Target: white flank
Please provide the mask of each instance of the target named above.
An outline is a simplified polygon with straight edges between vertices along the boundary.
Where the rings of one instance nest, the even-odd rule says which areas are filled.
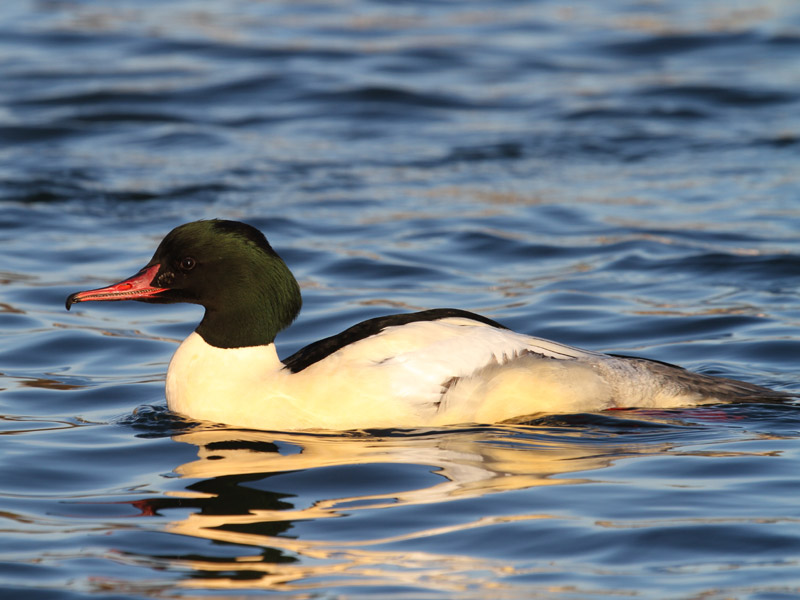
[[[661,384],[647,370],[630,368],[628,361],[497,328],[466,318],[450,318],[433,321],[421,321],[387,328],[378,334],[350,344],[295,374],[281,364],[274,345],[222,350],[209,345],[195,332],[181,344],[170,363],[166,387],[169,409],[193,418],[252,428],[278,430],[412,427],[467,423],[490,423],[541,412],[581,412],[602,410],[634,399],[642,407],[643,392]],[[645,405],[676,406],[690,399],[677,391],[652,397]]]

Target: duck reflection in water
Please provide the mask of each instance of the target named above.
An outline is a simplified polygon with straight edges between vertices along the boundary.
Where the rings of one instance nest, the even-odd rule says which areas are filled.
[[[667,445],[631,441],[611,442],[602,431],[586,431],[572,423],[567,427],[506,426],[428,431],[342,434],[274,433],[252,430],[200,429],[174,436],[175,441],[197,446],[199,459],[176,467],[176,474],[192,483],[159,499],[138,501],[135,506],[145,514],[168,516],[169,509],[190,508],[197,511],[166,525],[167,532],[238,546],[242,552],[232,557],[229,545],[223,553],[215,543],[207,555],[157,556],[190,573],[183,586],[220,589],[252,588],[289,590],[326,589],[335,585],[406,585],[449,591],[497,585],[488,582],[519,573],[506,562],[482,557],[466,547],[459,553],[437,551],[439,539],[481,528],[484,533],[512,522],[557,519],[564,517],[534,510],[512,510],[491,496],[535,487],[586,483],[586,472],[601,469],[626,456],[663,452]],[[480,517],[447,514],[454,501],[482,498],[485,504]]]

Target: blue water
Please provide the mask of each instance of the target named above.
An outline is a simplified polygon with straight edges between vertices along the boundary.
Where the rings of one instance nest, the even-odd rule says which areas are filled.
[[[173,349],[201,317],[197,306],[112,303],[62,307],[68,293],[118,280],[145,265],[163,234],[184,221],[215,217],[245,220],[263,229],[302,284],[305,303],[301,318],[277,340],[282,356],[370,316],[446,305],[477,311],[519,330],[587,348],[645,356],[785,390],[800,391],[800,4],[783,0],[455,2],[74,1],[14,0],[0,14],[0,597],[18,599],[243,598],[341,599],[682,598],[769,600],[800,597],[800,408],[791,402],[552,416],[510,426],[316,434],[245,431],[190,423],[166,412],[162,380]]]

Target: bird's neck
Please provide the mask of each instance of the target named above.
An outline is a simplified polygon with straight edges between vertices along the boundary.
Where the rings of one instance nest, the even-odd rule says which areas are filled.
[[[279,332],[289,326],[299,313],[302,303],[299,286],[288,269],[281,263],[283,269],[278,272],[268,272],[236,290],[220,290],[213,300],[205,304],[206,312],[196,331],[207,343],[218,348],[239,348],[272,344]]]

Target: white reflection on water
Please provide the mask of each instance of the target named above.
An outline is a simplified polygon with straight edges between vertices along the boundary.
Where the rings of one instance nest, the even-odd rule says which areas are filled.
[[[251,552],[227,559],[219,556],[180,558],[175,566],[192,572],[182,585],[203,588],[259,588],[289,590],[324,589],[334,585],[403,585],[445,591],[491,589],[494,598],[505,586],[500,579],[523,572],[503,561],[481,558],[472,547],[458,553],[436,551],[435,536],[515,522],[565,518],[542,512],[510,512],[499,497],[485,503],[485,510],[455,524],[447,515],[448,502],[544,486],[583,483],[589,481],[577,473],[602,469],[621,457],[662,452],[669,446],[659,443],[616,443],[587,436],[579,430],[569,433],[510,426],[381,437],[374,436],[289,434],[252,431],[204,430],[176,436],[175,440],[197,446],[199,459],[176,468],[180,477],[207,482],[231,477],[246,482],[259,481],[259,489],[269,488],[271,476],[334,467],[376,465],[391,472],[393,465],[423,465],[430,468],[423,487],[386,494],[386,483],[358,482],[357,488],[374,487],[376,493],[320,497],[304,506],[288,508],[263,497],[263,505],[248,505],[243,511],[241,497],[229,498],[232,509],[195,513],[166,527],[173,533],[254,548]],[[306,535],[311,523],[334,518],[355,519],[340,539],[331,539],[330,531],[315,539]],[[417,507],[424,522],[417,527],[405,525],[403,532],[387,536],[385,526],[399,508]],[[237,485],[202,486],[200,493],[188,489],[174,495],[183,498],[208,498],[217,494],[220,507],[225,505],[225,494],[236,495]],[[287,502],[286,481],[277,484],[282,502]],[[303,521],[305,526],[287,535],[290,524]],[[445,525],[430,526],[440,514]],[[310,494],[298,485],[297,496]],[[275,561],[276,552],[286,560]]]

